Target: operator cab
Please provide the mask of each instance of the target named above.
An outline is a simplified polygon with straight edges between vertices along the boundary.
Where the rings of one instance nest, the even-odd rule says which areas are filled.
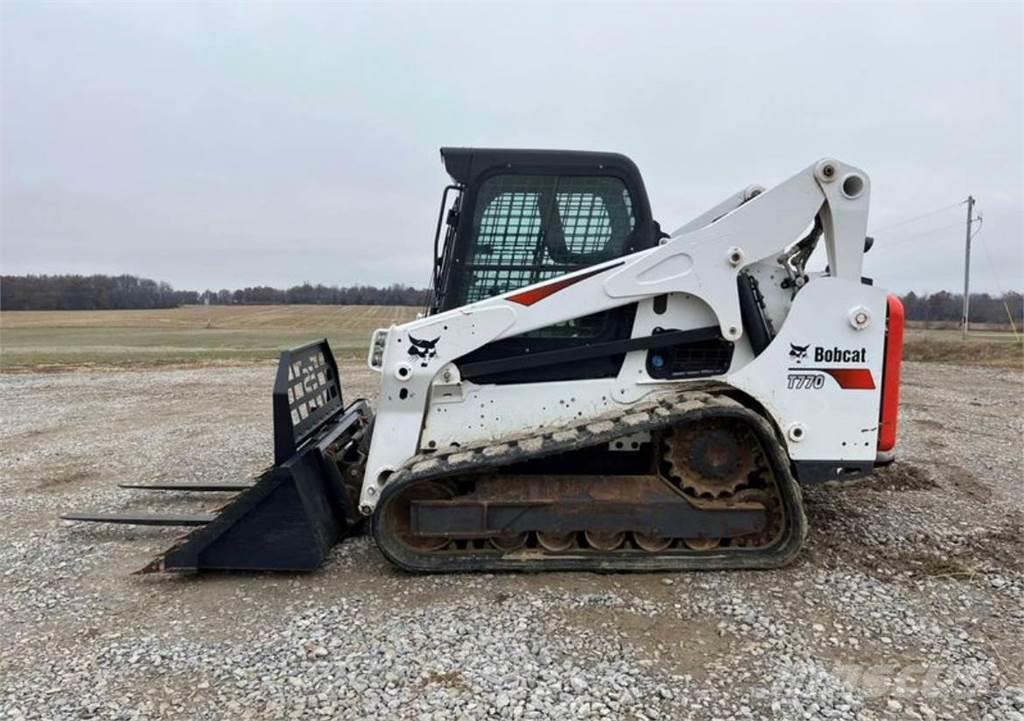
[[[657,245],[664,234],[652,217],[647,193],[638,168],[628,157],[616,153],[581,151],[441,148],[443,164],[454,182],[445,189],[437,226],[431,314],[456,308]],[[629,337],[636,308],[634,304],[578,318],[513,338],[496,341],[461,359],[467,363],[553,350]],[[530,372],[530,379],[551,381],[580,377],[580,363],[568,363]],[[586,361],[588,377],[614,376],[622,362],[620,355]],[[523,382],[515,372],[474,379],[481,382]]]
[[[441,148],[444,165],[454,182],[446,191],[457,191],[448,209],[444,246],[435,253],[435,269],[433,313],[448,310],[657,245],[662,233],[652,218],[648,198],[639,170],[627,156],[614,153],[575,151]]]

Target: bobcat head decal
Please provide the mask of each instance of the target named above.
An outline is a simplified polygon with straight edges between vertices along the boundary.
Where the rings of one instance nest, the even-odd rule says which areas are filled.
[[[795,362],[800,363],[807,357],[810,344],[802,346],[800,346],[790,343],[790,350],[789,355]]]
[[[418,339],[409,334],[410,345],[407,351],[409,355],[420,359],[420,364],[422,368],[428,366],[428,361],[436,356],[436,345],[440,338],[440,336],[431,340]]]

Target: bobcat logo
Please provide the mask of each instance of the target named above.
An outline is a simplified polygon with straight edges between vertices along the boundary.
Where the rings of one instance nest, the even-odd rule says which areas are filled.
[[[427,367],[428,361],[436,356],[436,345],[440,338],[440,336],[432,340],[422,340],[409,335],[409,339],[411,344],[408,349],[408,355],[419,358],[421,367]]]
[[[810,344],[802,346],[800,346],[790,343],[791,348],[789,354],[794,361],[798,363],[802,362],[807,357]]]

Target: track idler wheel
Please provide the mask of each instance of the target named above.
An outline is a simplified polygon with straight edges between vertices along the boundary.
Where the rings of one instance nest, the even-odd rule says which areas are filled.
[[[503,552],[512,552],[520,549],[526,545],[528,538],[528,533],[522,533],[518,534],[511,534],[491,537],[489,540],[491,545],[496,549]]]
[[[621,547],[625,539],[625,532],[589,531],[585,531],[584,536],[588,544],[596,550],[603,551],[612,551]]]
[[[642,550],[652,553],[657,553],[667,549],[672,545],[672,538],[638,533],[634,533],[633,539],[636,545]]]
[[[570,533],[561,534],[550,532],[537,532],[537,541],[541,547],[549,551],[556,552],[561,552],[569,550],[573,546],[574,540],[574,534]]]
[[[404,544],[417,551],[424,552],[437,551],[446,547],[450,542],[449,538],[416,535],[412,532],[411,525],[410,505],[412,501],[433,500],[451,500],[454,496],[454,491],[449,484],[438,481],[429,481],[416,484],[403,493],[401,497],[391,504],[388,510],[388,523],[395,531]]]

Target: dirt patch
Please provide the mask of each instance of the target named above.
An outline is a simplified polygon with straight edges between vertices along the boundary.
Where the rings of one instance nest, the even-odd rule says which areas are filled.
[[[100,478],[96,472],[88,469],[76,468],[61,468],[44,473],[44,479],[35,486],[38,490],[54,492],[60,492],[71,486],[94,481]]]
[[[992,565],[1020,572],[1024,571],[1024,524],[1019,516],[1012,516],[1006,525],[998,529],[967,539],[965,545],[971,557],[986,565]]]
[[[992,496],[992,489],[978,480],[974,473],[957,464],[936,461],[935,466],[942,469],[942,476],[958,491],[981,503],[988,502]]]
[[[946,557],[923,552],[921,553],[899,554],[890,560],[903,569],[908,570],[916,577],[964,579],[973,578],[977,572],[976,567],[968,564],[965,559]]]
[[[429,672],[427,676],[422,683],[423,688],[431,685],[440,686],[451,689],[466,689],[467,685],[461,672],[457,671],[451,671],[447,672]]]
[[[901,461],[878,469],[863,485],[874,490],[899,492],[906,491],[916,491],[932,489],[940,487],[928,470],[909,462]]]
[[[727,660],[737,643],[734,637],[720,633],[716,624],[710,624],[706,618],[684,619],[668,613],[650,615],[625,608],[594,608],[586,607],[560,614],[560,625],[604,634],[617,633],[624,643],[633,648],[644,658],[655,661],[662,670],[671,674],[688,674],[699,681],[705,679]]]
[[[999,528],[966,535],[954,553],[941,554],[929,551],[898,552],[886,555],[887,560],[898,569],[909,571],[914,577],[945,578],[968,580],[978,575],[1024,571],[1024,528],[1019,518],[1014,517],[1006,525]]]

